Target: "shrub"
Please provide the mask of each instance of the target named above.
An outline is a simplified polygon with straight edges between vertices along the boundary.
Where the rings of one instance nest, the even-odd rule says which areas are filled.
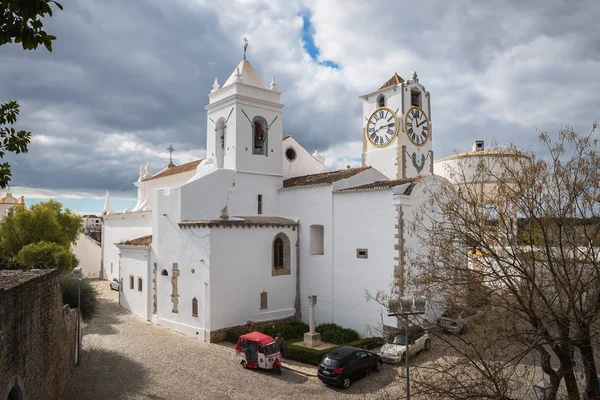
[[[304,334],[309,331],[309,326],[302,322],[291,322],[279,324],[266,326],[260,330],[261,332],[275,338],[279,332],[285,340],[291,340],[293,339],[302,338]]]
[[[8,257],[4,256],[0,256],[0,270],[17,270],[26,269],[26,267],[22,265]]]
[[[97,310],[97,293],[96,289],[89,280],[85,278],[81,280],[80,294],[81,300],[81,307],[82,319],[87,322],[93,318]],[[61,279],[62,299],[64,304],[68,304],[72,308],[77,308],[78,304],[78,281],[76,277],[71,274],[62,274]]]
[[[52,269],[56,268],[61,272],[70,272],[78,265],[78,261],[75,255],[67,248],[59,244],[41,241],[42,242],[32,243],[25,246],[20,250],[14,260],[29,268]]]
[[[344,328],[334,323],[324,323],[316,326],[315,331],[321,334],[322,341],[334,344],[342,344],[351,342],[359,340],[360,338],[359,334],[355,330],[347,328]]]
[[[337,346],[323,350],[318,350],[294,345],[293,343],[301,342],[303,340],[301,339],[288,343],[284,343],[285,353],[285,358],[294,360],[300,362],[314,365],[318,365],[324,355],[340,346]]]
[[[238,340],[240,336],[247,333],[239,329],[231,329],[226,332],[226,340],[232,343],[237,344]]]

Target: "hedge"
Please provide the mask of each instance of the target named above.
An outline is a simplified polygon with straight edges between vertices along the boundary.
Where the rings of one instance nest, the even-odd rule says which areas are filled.
[[[237,344],[239,337],[240,336],[246,333],[248,333],[238,329],[231,329],[226,332],[226,340],[232,343]]]
[[[316,332],[321,334],[321,340],[328,343],[336,344],[340,345],[359,340],[361,336],[354,329],[344,328],[334,323],[324,323],[316,326],[315,329]]]
[[[300,322],[291,322],[287,323],[266,326],[259,331],[270,336],[275,338],[279,332],[285,340],[291,340],[303,337],[304,333],[309,332],[309,327],[306,323]]]
[[[339,345],[322,350],[317,350],[295,345],[294,344],[302,341],[304,339],[298,339],[284,343],[285,353],[285,358],[313,365],[318,365],[324,356],[328,353],[343,346]],[[370,350],[377,347],[381,346],[384,342],[382,338],[372,337],[345,343],[344,345]]]

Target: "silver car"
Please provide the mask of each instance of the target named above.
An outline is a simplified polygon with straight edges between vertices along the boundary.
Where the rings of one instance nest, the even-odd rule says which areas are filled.
[[[110,282],[110,288],[113,290],[119,290],[119,282],[118,278],[113,278]]]
[[[438,326],[445,332],[456,333],[462,334],[466,330],[469,323],[474,319],[481,317],[484,314],[480,311],[457,308],[447,309],[440,317],[437,321]]]
[[[421,327],[417,326],[412,327],[409,327],[408,334],[408,347],[406,344],[406,332],[403,330],[399,330],[395,333],[390,335],[386,343],[381,347],[380,354],[384,362],[393,363],[405,362],[406,353],[407,347],[409,358],[414,356],[422,351],[428,351],[431,347],[431,340],[428,333]]]

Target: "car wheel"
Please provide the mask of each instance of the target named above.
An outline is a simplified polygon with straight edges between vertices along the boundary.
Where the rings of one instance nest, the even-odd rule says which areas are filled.
[[[275,371],[277,375],[281,375],[282,371],[281,367],[280,366],[276,366],[275,369]]]
[[[245,360],[243,360],[242,359],[241,364],[244,369],[247,369],[248,367],[248,366]]]
[[[345,377],[342,382],[342,387],[343,389],[347,389],[351,384],[351,379],[349,377]]]
[[[378,361],[374,370],[375,370],[375,372],[379,373],[381,371],[382,367],[382,362],[380,362]]]
[[[424,349],[425,351],[429,351],[431,348],[431,340],[429,339],[425,341]]]

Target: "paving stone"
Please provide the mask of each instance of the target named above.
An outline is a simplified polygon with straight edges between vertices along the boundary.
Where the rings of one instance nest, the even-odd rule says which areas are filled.
[[[100,294],[98,315],[83,330],[83,357],[81,365],[75,368],[64,396],[64,400],[145,399],[159,400],[230,399],[374,399],[383,398],[398,389],[397,368],[386,366],[380,374],[372,374],[354,383],[349,389],[344,391],[326,386],[313,376],[314,367],[289,361],[282,374],[278,376],[272,371],[243,369],[239,364],[232,349],[222,345],[205,343],[146,321],[118,306],[118,292],[110,290],[108,281],[98,281],[96,284]]]

